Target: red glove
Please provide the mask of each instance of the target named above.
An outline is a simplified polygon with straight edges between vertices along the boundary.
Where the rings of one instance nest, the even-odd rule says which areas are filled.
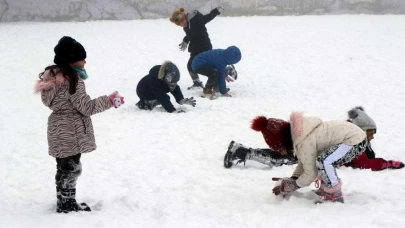
[[[125,103],[124,98],[124,97],[120,95],[116,90],[114,93],[113,91],[113,93],[109,95],[109,99],[112,107],[118,108],[119,107],[123,104]]]
[[[396,169],[400,169],[404,167],[404,164],[403,163],[398,161],[388,160],[383,166],[387,167],[385,168]]]
[[[296,183],[296,182],[297,181],[292,178],[283,178],[281,181],[281,185],[274,187],[272,191],[275,195],[280,195],[280,194],[284,196],[289,194],[295,191],[300,188]]]

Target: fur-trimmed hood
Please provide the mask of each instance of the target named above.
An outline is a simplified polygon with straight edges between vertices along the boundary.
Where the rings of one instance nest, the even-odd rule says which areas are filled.
[[[322,123],[322,120],[316,117],[304,117],[303,113],[301,112],[292,112],[290,116],[291,132],[294,145],[298,144],[300,142],[304,139],[317,127]]]
[[[55,88],[56,85],[61,84],[68,84],[68,82],[66,78],[60,73],[54,76],[52,76],[52,74],[51,70],[46,70],[43,75],[42,78],[42,80],[38,80],[35,85],[34,88],[34,93],[40,93],[46,90],[48,90],[52,88]]]
[[[170,61],[165,61],[161,66],[159,69],[158,74],[158,79],[162,80],[169,84],[169,83],[178,82],[180,79],[180,74],[179,70],[175,64]]]
[[[170,61],[165,61],[161,66],[158,73],[158,79],[163,80],[166,73],[166,69],[169,63],[173,63]]]

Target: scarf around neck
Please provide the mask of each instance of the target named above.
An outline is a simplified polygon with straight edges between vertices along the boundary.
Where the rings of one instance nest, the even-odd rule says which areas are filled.
[[[73,66],[72,69],[78,73],[79,73],[80,77],[82,80],[86,80],[88,77],[88,76],[85,69],[81,67],[75,66]]]

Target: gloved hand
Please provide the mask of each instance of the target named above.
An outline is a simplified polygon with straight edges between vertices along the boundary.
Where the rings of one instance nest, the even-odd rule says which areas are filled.
[[[181,51],[185,51],[188,45],[188,43],[187,42],[183,40],[182,43],[179,44],[179,48]]]
[[[196,100],[192,97],[190,98],[186,98],[179,101],[180,104],[182,105],[187,104],[185,105],[190,105],[194,107],[196,106]]]
[[[400,169],[404,167],[404,163],[398,161],[388,160],[387,163],[388,163],[387,168],[394,169]]]
[[[109,98],[111,105],[112,106],[116,108],[120,107],[121,105],[125,103],[124,98],[124,97],[119,94],[118,91],[114,91],[113,93],[109,95]]]
[[[283,178],[280,185],[273,188],[272,191],[275,195],[279,195],[281,194],[283,196],[287,195],[295,191],[300,188],[296,183],[296,180],[295,180],[291,178]]]
[[[220,14],[225,10],[222,6],[219,6],[216,8]]]

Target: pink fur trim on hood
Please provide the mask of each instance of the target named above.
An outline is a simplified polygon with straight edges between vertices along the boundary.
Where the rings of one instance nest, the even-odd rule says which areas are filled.
[[[299,138],[302,134],[303,130],[303,113],[301,112],[292,112],[290,116],[290,121],[292,126],[292,130],[293,138],[295,139]]]
[[[51,76],[50,70],[47,70],[43,75],[42,80],[38,80],[36,83],[34,87],[34,93],[37,94],[43,91],[52,87],[55,87],[56,84],[62,84],[67,82],[67,80],[61,75],[63,74],[59,74],[54,77]]]

